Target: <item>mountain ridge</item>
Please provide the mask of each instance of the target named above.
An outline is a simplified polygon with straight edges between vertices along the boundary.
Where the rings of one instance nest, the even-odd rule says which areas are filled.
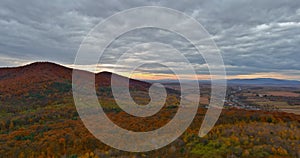
[[[9,109],[10,112],[19,111],[23,108],[29,109],[33,106],[45,106],[50,104],[71,103],[73,102],[72,95],[72,72],[75,70],[55,63],[47,62],[37,62],[29,64],[23,66],[6,68],[0,68],[0,105],[1,109]],[[151,84],[149,83],[132,79],[109,72],[92,73],[88,71],[80,70],[80,77],[83,77],[91,75],[95,75],[95,88],[98,96],[106,96],[103,98],[111,98],[111,92],[110,88],[111,80],[111,76],[116,75],[117,81],[117,86],[124,86],[129,79],[129,88],[139,91],[147,92]]]

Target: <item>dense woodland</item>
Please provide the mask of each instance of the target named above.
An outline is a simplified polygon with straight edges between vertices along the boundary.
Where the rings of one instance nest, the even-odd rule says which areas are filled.
[[[295,157],[299,156],[300,146],[300,116],[277,112],[273,113],[238,110],[233,109],[229,110],[224,110],[217,124],[211,132],[203,138],[199,138],[197,135],[202,120],[205,113],[205,109],[199,109],[198,113],[193,123],[185,133],[173,143],[161,149],[155,151],[143,153],[132,153],[119,151],[111,148],[105,145],[91,135],[84,126],[79,118],[73,105],[53,105],[45,107],[29,110],[14,114],[11,114],[1,118],[0,125],[1,130],[0,139],[1,146],[0,151],[1,157],[59,157],[63,156],[72,157],[116,157],[120,156],[137,157],[172,157],[176,156],[185,157],[226,157],[230,156],[235,157]],[[107,112],[108,116],[121,127],[136,131],[149,131],[164,125],[168,120],[172,118],[172,114],[176,113],[176,108],[169,108],[167,112],[162,112],[151,120],[142,120],[135,118],[128,118],[126,113],[118,110]]]

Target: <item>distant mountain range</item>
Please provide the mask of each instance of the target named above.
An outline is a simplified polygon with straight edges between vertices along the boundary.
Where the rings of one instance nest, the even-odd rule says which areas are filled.
[[[294,80],[286,80],[270,78],[257,78],[253,79],[233,79],[227,80],[227,84],[244,85],[256,85],[273,86],[300,86],[300,81]],[[178,84],[178,80],[145,80],[148,82],[158,82],[166,84]],[[210,81],[208,80],[199,80],[199,83],[202,84],[210,84]],[[192,82],[189,80],[184,80],[181,82],[186,83]]]
[[[257,78],[255,79],[237,79],[227,80],[228,84],[232,84],[249,85],[280,85],[285,86],[283,85],[290,86],[294,86],[292,85],[300,86],[300,81],[294,80],[285,80],[269,78]]]

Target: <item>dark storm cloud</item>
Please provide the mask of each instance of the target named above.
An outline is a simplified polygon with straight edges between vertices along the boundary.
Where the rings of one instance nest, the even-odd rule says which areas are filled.
[[[300,68],[300,44],[300,1],[292,0],[266,0],[262,1],[258,0],[251,1],[245,0],[231,0],[221,1],[217,0],[205,1],[192,0],[175,2],[162,0],[152,1],[131,0],[119,1],[115,0],[107,1],[99,1],[93,0],[70,2],[60,0],[48,1],[31,0],[23,1],[2,0],[0,3],[0,66],[11,66],[16,65],[37,60],[48,60],[57,62],[68,65],[73,63],[78,47],[85,36],[93,27],[104,19],[122,10],[145,5],[155,5],[167,7],[179,10],[197,19],[208,31],[216,42],[222,52],[228,75],[234,75],[270,72],[275,72],[287,75],[296,75]],[[184,53],[192,64],[193,63],[199,72],[205,73],[206,66],[201,57],[195,53],[195,50],[180,37],[162,31],[154,33],[150,31],[139,31],[117,39],[113,47],[108,48],[105,58],[106,64],[113,64],[115,57],[125,50],[132,48],[134,45],[142,42],[155,41],[170,43]],[[154,69],[144,68],[140,71],[153,72]],[[147,60],[147,54],[143,54],[140,58],[142,60]],[[155,69],[160,72],[167,72],[167,70],[162,68],[161,70]],[[139,59],[139,54],[134,55],[135,60]],[[157,56],[157,61],[162,62],[161,57]],[[174,58],[174,65],[180,65]]]

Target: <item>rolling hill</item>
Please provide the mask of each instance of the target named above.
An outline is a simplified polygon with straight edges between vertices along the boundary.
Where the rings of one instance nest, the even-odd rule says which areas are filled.
[[[0,68],[0,109],[9,112],[15,112],[33,108],[36,107],[54,104],[64,104],[66,103],[73,104],[72,87],[72,69],[54,63],[46,62],[36,62],[24,66],[9,68]],[[111,77],[113,74],[109,72],[101,72],[96,74],[85,71],[81,71],[80,75],[95,75],[95,86],[99,100],[110,101],[113,99],[110,85],[111,85]],[[135,101],[145,105],[149,101],[148,90],[151,85],[150,83],[132,79],[129,79],[129,89]],[[125,86],[125,83],[129,78],[115,74],[117,77],[117,86]],[[167,89],[167,92],[174,94],[179,93],[176,91],[171,89]],[[134,98],[142,98],[145,100],[140,102]]]
[[[54,63],[46,62],[38,62],[19,67],[11,68],[0,68],[0,97],[1,103],[0,105],[1,109],[10,112],[14,112],[39,106],[43,106],[51,104],[68,103],[72,103],[72,69]],[[111,82],[110,78],[113,73],[107,72],[103,72],[95,74],[95,79],[97,92],[101,93],[101,90],[106,89],[104,90],[109,91],[110,82]],[[141,91],[145,91],[151,85],[148,83],[130,79],[130,85]],[[127,79],[127,78],[121,76],[117,76],[121,83]],[[90,72],[82,71],[82,74],[88,73],[91,74]]]

